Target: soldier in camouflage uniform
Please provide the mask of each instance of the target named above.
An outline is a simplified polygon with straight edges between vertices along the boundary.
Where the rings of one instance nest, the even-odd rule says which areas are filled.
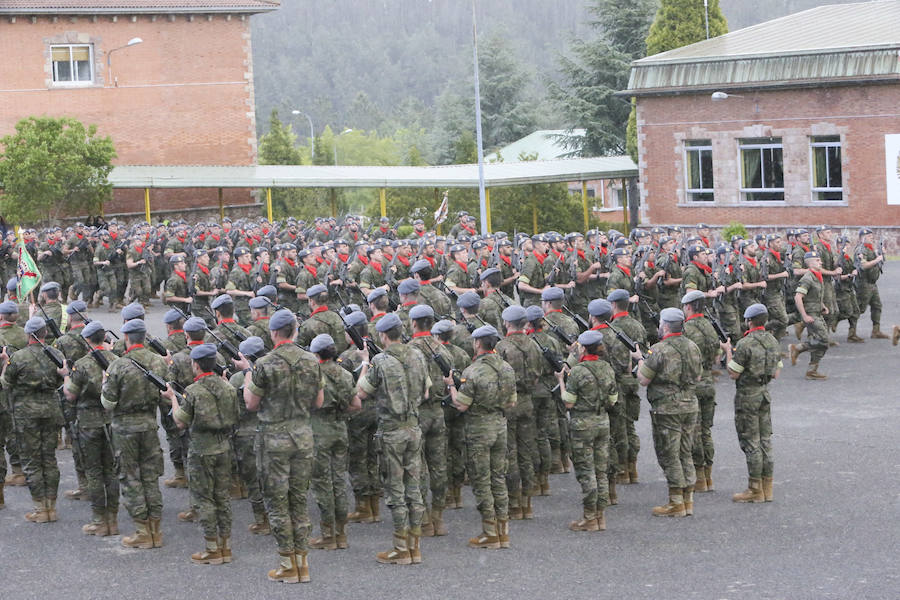
[[[501,271],[495,267],[484,270],[480,276],[480,288],[483,294],[483,299],[479,302],[478,315],[482,322],[494,326],[498,331],[503,332],[502,310],[516,302],[512,299],[505,295],[500,289],[501,281]],[[468,342],[467,347],[472,345]]]
[[[451,300],[433,285],[433,278],[441,279],[435,271],[429,260],[421,259],[414,263],[410,269],[412,277],[419,281],[420,285],[419,296],[419,302],[431,306],[436,315],[449,315],[452,309]]]
[[[248,410],[258,411],[260,433],[258,456],[264,497],[270,523],[280,555],[279,568],[268,571],[269,580],[293,583],[309,581],[307,547],[310,525],[306,503],[314,452],[310,413],[312,409],[321,407],[324,399],[324,382],[317,358],[293,343],[297,325],[296,319],[290,311],[282,309],[274,313],[268,324],[275,348],[252,367],[246,359],[235,361],[235,367],[245,371],[244,398]]]
[[[517,281],[517,288],[522,306],[540,305],[540,295],[545,286],[544,264],[547,259],[547,253],[548,243],[543,235],[538,234],[532,238],[533,250],[525,259],[524,263],[521,267],[521,272]]]
[[[237,305],[229,294],[223,294],[212,300],[211,307],[215,314],[217,326],[214,331],[218,337],[230,343],[236,348],[241,342],[250,336],[250,332],[238,322],[235,316],[235,312]],[[218,342],[211,334],[205,342],[210,343]]]
[[[229,488],[233,457],[229,437],[238,420],[238,399],[235,390],[225,379],[214,374],[217,352],[213,344],[202,344],[192,348],[190,354],[194,382],[186,388],[180,402],[171,386],[163,394],[172,404],[173,418],[179,428],[190,428],[191,440],[188,465],[190,470],[189,487],[206,543],[204,551],[192,554],[191,559],[194,564],[221,564],[233,561],[230,543],[232,516]]]
[[[733,357],[728,364],[729,374],[736,384],[735,403],[735,423],[741,449],[745,453],[749,476],[748,489],[732,497],[735,502],[770,502],[773,498],[773,464],[771,440],[772,431],[771,420],[771,400],[767,387],[768,383],[777,377],[782,367],[779,343],[764,327],[768,312],[763,304],[749,306],[744,314],[748,331],[735,347]]]
[[[678,254],[675,250],[677,240],[673,237],[667,235],[660,238],[660,249],[655,262],[657,269],[665,271],[659,290],[659,308],[678,307],[680,296],[679,292],[683,279],[683,275]]]
[[[693,514],[693,493],[696,476],[693,463],[692,453],[699,409],[695,391],[695,387],[702,374],[701,368],[702,360],[700,351],[692,341],[682,335],[685,314],[679,309],[667,308],[660,313],[660,341],[652,346],[646,361],[638,352],[634,354],[639,360],[638,379],[640,384],[647,387],[647,396],[650,404],[654,443],[658,461],[665,474],[669,489],[669,503],[653,508],[654,516],[670,516],[681,517]]]
[[[92,521],[82,527],[83,534],[100,536],[118,535],[117,517],[119,504],[119,483],[114,461],[109,429],[110,419],[100,402],[102,382],[104,371],[101,363],[109,364],[116,359],[105,340],[106,332],[100,321],[93,321],[79,330],[80,334],[90,345],[92,352],[73,363],[70,375],[65,379],[64,392],[66,400],[67,422],[78,422],[78,439],[85,466],[85,488],[87,496],[91,503]]]
[[[828,312],[824,317],[826,325],[833,333],[836,329],[839,316],[835,290],[835,278],[840,276],[843,269],[837,265],[836,256],[836,250],[832,248],[834,243],[832,227],[823,225],[816,228],[816,234],[817,240],[814,246],[815,251],[819,253],[822,261],[821,272],[823,276],[823,304],[828,307]],[[831,343],[836,345],[836,341]]]
[[[277,273],[275,285],[278,292],[277,300],[278,304],[294,312],[299,309],[299,305],[295,283],[297,279],[298,272],[303,266],[297,264],[298,255],[296,246],[292,243],[287,243],[282,246],[283,254],[281,258],[275,263],[274,267]]]
[[[385,564],[409,564],[422,562],[419,543],[425,508],[419,486],[421,478],[421,451],[422,437],[418,422],[418,407],[432,386],[428,373],[426,358],[416,349],[400,342],[402,327],[397,315],[389,314],[382,318],[376,327],[383,352],[371,358],[371,368],[366,350],[358,350],[357,355],[363,365],[357,386],[357,393],[361,401],[370,396],[375,396],[378,433],[384,466],[386,496],[393,520],[393,546],[391,550],[378,553],[375,560]]]
[[[566,439],[565,453],[563,449],[558,414],[561,413],[564,425],[562,433],[564,437],[568,438],[567,418],[564,410],[559,410],[560,405],[556,381],[553,368],[545,358],[540,363],[539,380],[533,391],[532,398],[536,421],[538,461],[536,468],[537,483],[535,491],[541,495],[550,495],[549,473],[564,473],[563,456],[568,460],[568,439]],[[534,305],[526,308],[526,318],[531,327],[525,331],[544,347],[549,349],[558,357],[564,356],[565,350],[558,337],[543,331],[544,313],[541,307]]]
[[[787,334],[788,317],[785,303],[784,292],[788,277],[788,273],[784,265],[783,253],[783,241],[781,236],[777,234],[768,234],[767,239],[767,247],[761,260],[767,261],[768,278],[763,301],[769,311],[769,318],[765,327],[779,340]]]
[[[821,260],[817,252],[812,251],[805,253],[804,260],[806,271],[797,285],[795,293],[795,304],[808,334],[807,341],[799,344],[791,344],[789,348],[792,365],[795,365],[800,354],[806,351],[810,351],[810,362],[806,375],[806,379],[817,380],[827,379],[826,375],[818,372],[818,366],[828,349],[829,345],[829,334],[822,315],[829,310],[824,304],[823,277],[820,272]]]
[[[336,362],[338,352],[333,339],[327,334],[319,334],[310,342],[310,351],[318,356],[325,383],[323,405],[312,414],[312,424],[315,446],[315,455],[311,483],[321,518],[321,536],[310,541],[309,546],[315,549],[335,550],[348,548],[346,529],[348,508],[346,489],[348,456],[347,410],[358,410],[361,406],[355,402],[351,407],[351,401],[355,400],[353,375]]]
[[[247,324],[249,320],[249,299],[255,297],[253,278],[251,274],[252,264],[251,265],[252,255],[246,247],[239,247],[234,249],[235,264],[229,273],[224,289],[226,294],[232,297],[234,304],[234,311],[241,324]]]
[[[883,269],[884,257],[883,253],[875,251],[873,232],[867,228],[861,228],[858,235],[859,242],[854,252],[861,270],[857,276],[857,298],[860,316],[869,308],[872,325],[871,338],[876,339],[888,339],[887,335],[880,331],[880,322],[882,306],[877,283]]]
[[[316,335],[325,333],[332,337],[338,354],[346,350],[348,345],[345,338],[343,320],[336,312],[329,310],[328,301],[328,290],[324,284],[316,284],[306,290],[310,316],[301,325],[298,331],[297,342],[302,346],[308,346]]]
[[[445,508],[462,508],[462,497],[461,490],[466,473],[465,423],[462,415],[449,403],[445,403],[443,410],[447,433],[447,499],[445,503]],[[471,362],[469,355],[459,347],[451,343],[454,330],[454,322],[448,319],[436,322],[431,331],[451,357],[452,370],[457,373],[462,373]]]
[[[12,416],[9,410],[8,392],[0,386],[0,506],[4,505],[3,496],[3,486],[24,486],[26,483],[15,440],[15,432],[12,425]],[[27,337],[22,328],[16,324],[19,310],[15,302],[8,300],[0,304],[0,347],[5,348],[7,355],[10,356],[27,345]],[[11,472],[7,477],[6,453],[9,453]]]
[[[61,333],[67,331],[68,315],[63,304],[59,300],[61,291],[61,287],[59,283],[53,281],[49,281],[41,286],[38,298],[38,308],[35,314],[42,317],[46,320],[53,319]],[[48,343],[55,341],[56,337],[53,332],[53,328],[48,323],[47,336]]]
[[[266,296],[258,295],[249,301],[250,315],[251,322],[246,328],[248,333],[252,336],[256,336],[263,340],[264,345],[267,352],[271,350],[273,346],[270,336],[268,334],[268,325],[270,316],[269,311],[271,304],[270,300]]]
[[[158,480],[163,473],[163,460],[157,432],[156,410],[161,400],[159,391],[147,378],[139,366],[162,378],[167,371],[164,358],[142,346],[146,335],[146,325],[142,319],[133,319],[123,325],[122,332],[126,347],[124,355],[111,363],[101,392],[101,404],[111,415],[113,442],[118,463],[120,483],[125,507],[135,523],[136,534],[121,539],[124,547],[146,549],[162,547],[161,519],[162,501]]]
[[[849,237],[839,236],[836,241],[835,253],[837,265],[842,266],[842,273],[836,277],[836,300],[839,312],[838,321],[847,320],[849,326],[847,341],[851,343],[864,343],[863,339],[857,335],[857,323],[860,312],[854,282],[858,277],[858,273],[851,255],[852,250]],[[772,317],[772,312],[770,308],[770,321]],[[770,325],[767,321],[767,330]]]
[[[3,365],[0,383],[8,396],[20,458],[35,508],[25,515],[26,520],[36,523],[56,522],[56,503],[60,474],[55,454],[57,433],[63,421],[57,391],[66,373],[65,367],[58,367],[46,354],[42,345],[46,337],[46,322],[40,317],[33,317],[26,322],[25,333],[29,335],[28,346],[9,355],[5,352],[0,353],[0,361]],[[51,353],[61,365],[63,360],[62,354],[55,349],[47,348],[46,352]]]
[[[606,352],[603,344],[604,334],[595,330],[589,330],[579,336],[577,353],[578,363],[569,373],[567,383],[563,370],[557,373],[562,399],[571,416],[569,425],[575,474],[582,490],[583,518],[570,523],[569,529],[573,531],[602,531],[606,529],[604,510],[609,502],[607,483],[609,436],[609,422],[607,413],[618,401],[618,389],[613,368],[600,357]]]
[[[300,313],[305,317],[309,317],[309,312],[306,293],[308,289],[318,284],[316,264],[316,255],[307,249],[298,252],[298,258],[301,262],[297,270],[297,274],[294,284],[294,289],[297,300],[296,302]]]
[[[566,344],[570,345],[569,341],[574,342],[579,334],[580,330],[578,325],[573,318],[566,314],[562,311],[565,293],[561,287],[549,287],[542,292],[541,297],[541,307],[545,314],[545,319],[550,329],[561,331],[567,339]]]
[[[517,400],[515,371],[494,351],[500,335],[494,327],[487,325],[475,330],[471,335],[476,359],[462,373],[460,390],[456,389],[452,377],[444,381],[448,384],[453,406],[464,415],[467,453],[469,460],[469,474],[478,509],[482,520],[482,532],[469,540],[469,547],[494,549],[510,547],[509,526],[509,501],[506,482],[507,462],[507,426],[505,412],[513,409]]]
[[[747,307],[758,302],[765,297],[765,290],[769,282],[762,279],[762,272],[757,258],[758,248],[757,243],[752,240],[742,240],[738,245],[737,265],[739,265],[741,285],[741,292],[738,305],[738,312],[742,314]]]
[[[150,296],[152,292],[152,265],[149,258],[144,256],[145,243],[135,236],[127,250],[125,263],[128,270],[128,285],[130,289],[130,300],[139,302],[145,306],[149,305]]]
[[[104,230],[100,232],[100,242],[95,251],[92,261],[97,275],[99,295],[98,297],[101,302],[103,297],[107,297],[109,310],[114,311],[121,301],[118,291],[116,268],[113,262],[118,261],[123,251],[116,248],[108,231]]]
[[[209,250],[197,249],[194,254],[194,267],[189,276],[193,279],[194,295],[190,307],[190,311],[193,316],[198,316],[205,319],[209,325],[213,325],[212,315],[209,305],[211,300],[221,294],[224,290],[217,288],[213,280],[211,270],[209,269],[210,259]]]
[[[532,393],[537,384],[543,358],[533,341],[525,334],[526,316],[525,309],[517,304],[505,309],[502,316],[507,332],[506,337],[497,344],[496,350],[504,360],[512,366],[516,374],[516,385],[517,399],[516,406],[506,413],[508,428],[507,444],[508,458],[507,483],[510,501],[510,520],[533,519],[531,500],[535,482],[534,468],[536,453],[536,427],[532,397]]]

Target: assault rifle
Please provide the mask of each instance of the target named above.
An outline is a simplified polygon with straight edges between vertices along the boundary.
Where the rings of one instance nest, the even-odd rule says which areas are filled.
[[[547,324],[550,331],[560,339],[566,347],[570,346],[575,343],[576,339],[574,339],[565,332],[557,325],[544,318],[541,319]]]
[[[639,350],[638,344],[624,332],[613,325],[611,321],[607,320],[605,324],[624,345],[628,347],[629,351],[634,352]]]
[[[563,311],[573,319],[580,328],[582,332],[588,330],[590,327],[587,321],[580,315],[571,310],[567,306],[563,305],[562,307]]]
[[[564,370],[565,365],[561,358],[550,348],[542,344],[536,335],[528,336],[533,340],[540,350],[541,354],[556,374]],[[559,387],[557,384],[550,392],[555,392]]]
[[[63,335],[58,325],[54,319],[48,315],[43,306],[43,305],[38,302],[37,305],[44,317],[47,327],[54,338],[59,338]]]

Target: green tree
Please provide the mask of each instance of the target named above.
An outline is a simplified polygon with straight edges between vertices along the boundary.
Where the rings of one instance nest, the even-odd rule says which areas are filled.
[[[296,146],[297,138],[290,124],[284,125],[279,117],[277,109],[273,109],[270,115],[268,132],[259,139],[258,149],[259,163],[263,165],[297,165],[302,164],[302,157],[300,149]],[[277,218],[282,218],[289,214],[296,215],[303,206],[309,204],[310,196],[310,190],[295,188],[274,188],[272,192],[273,215]]]
[[[701,41],[706,39],[706,16],[703,3],[695,0],[662,0],[646,39],[648,55],[653,55]],[[719,5],[719,0],[709,0],[708,4],[709,38],[720,36],[728,32],[728,25]]]
[[[96,125],[86,126],[73,118],[30,117],[17,122],[14,133],[0,139],[4,150],[0,157],[0,180],[3,186],[3,193],[0,197],[0,210],[7,220],[14,223],[32,223],[36,221],[54,219],[63,214],[98,213],[103,203],[112,197],[112,187],[107,178],[112,169],[111,161],[116,155],[112,140],[108,137],[98,137]]]
[[[479,46],[479,69],[483,138],[483,142],[485,150],[499,147],[521,138],[533,131],[535,121],[533,104],[530,99],[529,89],[532,84],[532,77],[516,57],[507,38],[495,33],[487,38]],[[474,128],[474,112],[471,120]]]

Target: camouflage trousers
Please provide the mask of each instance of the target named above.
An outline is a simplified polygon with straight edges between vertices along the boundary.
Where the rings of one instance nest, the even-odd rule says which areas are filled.
[[[111,268],[99,269],[97,274],[98,282],[98,287],[102,298],[104,296],[108,298],[109,306],[113,306],[115,303],[120,301],[119,288],[115,270]]]
[[[337,523],[346,523],[348,511],[347,486],[348,452],[348,434],[345,420],[336,418],[332,415],[325,417],[314,415],[312,420],[315,448],[311,484],[320,514],[321,523],[331,526]]]
[[[770,397],[768,391],[763,388],[762,390],[737,390],[735,397],[735,424],[740,446],[745,455],[749,478],[771,477],[773,473],[773,462],[771,438],[772,432]]]
[[[352,489],[356,498],[377,495],[381,487],[377,455],[374,437],[377,427],[374,404],[364,405],[364,408],[350,419],[348,426],[349,444],[349,463],[348,468]]]
[[[768,311],[768,319],[765,326],[767,330],[779,340],[786,335],[789,322],[788,316],[785,305],[783,295],[780,291],[777,293],[765,296],[765,301]],[[772,285],[777,285],[781,290],[781,284],[772,282]]]
[[[870,309],[870,316],[873,325],[880,325],[882,305],[878,288],[876,284],[864,283],[857,288],[857,298],[860,317],[868,309]]]
[[[507,415],[507,486],[510,498],[510,505],[514,507],[520,507],[519,498],[524,495],[530,495],[535,483],[534,461],[533,457],[537,451],[536,446],[536,429],[531,397],[520,392],[517,404]]]
[[[507,442],[508,428],[507,419],[500,413],[492,415],[474,415],[465,413],[464,417],[469,476],[477,507],[483,521],[508,520],[509,498],[506,478],[507,468]]]
[[[389,431],[379,431],[380,447],[384,463],[386,504],[391,511],[395,535],[404,534],[408,531],[420,536],[425,511],[425,507],[419,485],[421,478],[422,433],[418,426],[410,426]]]
[[[716,403],[714,382],[710,373],[705,372],[695,388],[700,410],[697,431],[695,435],[693,450],[693,461],[695,466],[712,466],[714,457],[714,445],[711,431],[714,421]]]
[[[422,435],[422,477],[420,481],[420,488],[424,501],[426,494],[426,484],[431,490],[431,509],[440,510],[444,509],[447,486],[447,431],[442,406],[438,403],[421,406],[419,412],[419,425]]]
[[[307,495],[310,483],[314,451],[314,441],[310,425],[301,425],[282,432],[265,431],[259,434],[259,444],[257,456],[257,465],[262,486],[262,492],[270,524],[279,552],[306,552],[310,528],[310,522],[307,507]]]
[[[608,455],[607,459],[608,467],[607,473],[611,475],[621,472],[627,472],[628,443],[627,430],[627,420],[625,414],[625,407],[623,403],[619,402],[607,410],[608,418]]]
[[[23,418],[17,418],[16,423],[20,457],[27,484],[33,498],[56,498],[60,479],[60,473],[56,458],[57,435],[59,430],[59,425],[56,419],[48,418],[31,419]]]
[[[828,349],[829,345],[829,335],[827,327],[823,318],[819,315],[814,317],[813,323],[806,323],[805,325],[808,337],[806,342],[799,344],[801,351],[810,351],[810,364],[818,364],[824,356]]]
[[[738,314],[737,308],[729,302],[724,302],[719,310],[719,318],[722,326],[726,333],[734,340],[739,339],[741,334],[741,320]]]
[[[610,465],[608,453],[610,433],[609,420],[606,414],[589,414],[573,413],[569,423],[569,431],[572,447],[572,458],[576,479],[581,486],[584,516],[589,519],[596,518],[598,511],[602,511],[609,503],[608,473]]]
[[[113,457],[113,450],[102,427],[92,427],[90,428],[79,428],[79,437],[85,465],[85,477],[87,490],[92,508],[95,512],[106,511],[117,513],[119,505],[119,484]]]
[[[160,407],[160,421],[165,432],[169,453],[170,460],[175,468],[184,469],[184,460],[188,453],[189,441],[189,433],[185,430],[178,429],[171,415],[168,414],[168,407],[164,408]]]
[[[630,376],[618,380],[619,398],[619,403],[623,405],[624,409],[625,422],[627,441],[627,462],[632,462],[636,461],[640,448],[640,438],[636,432],[635,424],[639,419],[640,415],[641,399],[638,393],[638,385],[636,377]],[[626,458],[620,456],[620,461]]]
[[[443,409],[447,430],[448,486],[453,487],[462,486],[466,475],[466,457],[465,424],[463,415],[451,407],[447,407]]]
[[[825,275],[823,285],[823,304],[828,308],[829,312],[823,316],[827,326],[830,329],[838,323],[839,312],[833,282],[833,278]]]
[[[72,272],[72,285],[74,289],[74,294],[82,293],[82,299],[86,302],[90,302],[93,289],[93,282],[94,278],[91,267],[87,262],[72,262],[70,264]]]
[[[836,298],[839,313],[838,317],[838,321],[847,320],[851,327],[855,327],[857,322],[860,311],[855,292],[850,284],[844,284],[841,290],[837,293]]]
[[[149,274],[138,270],[129,270],[130,300],[135,301],[144,302],[148,301],[152,293],[152,289],[151,278]]]
[[[7,468],[6,452],[11,449],[8,441],[12,435],[12,427],[11,418],[8,411],[4,410],[0,410],[0,483],[4,480],[7,474],[8,466]],[[6,401],[4,398],[0,398],[0,402]]]
[[[532,399],[536,418],[536,449],[534,467],[536,472],[542,475],[549,474],[551,469],[553,450],[560,449],[560,439],[556,405],[552,395],[543,393],[534,395]],[[544,386],[539,382],[539,388]]]
[[[130,516],[136,520],[145,520],[149,518],[161,518],[162,510],[162,497],[158,480],[164,471],[163,458],[157,431],[124,432],[113,427],[113,442],[119,466],[119,479],[123,502]]]
[[[260,484],[256,455],[256,432],[252,434],[238,434],[233,437],[235,453],[235,462],[240,480],[247,489],[249,502],[254,516],[261,517],[266,514]]]
[[[199,524],[205,538],[231,537],[232,515],[230,492],[232,464],[232,453],[230,449],[218,454],[205,455],[191,452],[188,459],[189,476],[188,480],[192,506],[197,512]]]
[[[654,444],[658,462],[664,472],[669,488],[683,488],[694,485],[696,476],[692,455],[698,412],[671,414],[658,414],[651,410],[651,419]]]

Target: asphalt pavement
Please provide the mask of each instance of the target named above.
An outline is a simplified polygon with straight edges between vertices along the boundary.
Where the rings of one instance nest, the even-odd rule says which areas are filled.
[[[772,384],[775,468],[774,503],[735,505],[730,496],[746,487],[746,469],[733,426],[733,383],[724,376],[717,382],[715,492],[695,495],[695,516],[681,519],[653,518],[650,508],[666,500],[666,484],[653,452],[646,402],[637,428],[643,445],[639,458],[640,484],[619,486],[619,505],[607,509],[607,532],[573,534],[566,526],[580,515],[580,490],[573,473],[551,476],[552,496],[534,498],[535,520],[511,522],[512,549],[496,551],[468,549],[465,541],[481,529],[471,490],[464,490],[464,509],[445,511],[449,536],[422,539],[422,565],[388,566],[376,564],[374,554],[391,546],[390,515],[382,508],[383,523],[348,525],[350,549],[342,551],[310,551],[311,584],[291,585],[267,582],[266,573],[277,560],[273,538],[248,534],[252,516],[247,500],[234,501],[234,563],[221,566],[194,566],[188,556],[204,546],[197,525],[178,522],[176,514],[188,507],[188,490],[164,488],[163,549],[133,550],[122,548],[119,537],[97,538],[80,533],[90,516],[89,503],[59,498],[57,524],[35,525],[22,519],[31,505],[27,488],[6,488],[6,509],[0,512],[0,597],[7,599],[189,598],[193,600],[254,597],[281,598],[315,595],[320,598],[609,598],[812,599],[838,598],[895,599],[900,597],[898,546],[900,538],[900,454],[897,435],[900,415],[897,399],[899,346],[869,339],[870,321],[867,313],[859,325],[866,344],[846,344],[847,323],[833,336],[841,345],[830,349],[820,365],[828,381],[805,381],[806,354],[795,368],[787,364],[780,378]],[[900,264],[891,262],[880,283],[884,330],[900,322]],[[70,450],[57,452],[62,471],[61,492],[75,486]],[[161,335],[161,308],[157,299],[148,316],[152,331]],[[110,326],[120,326],[118,315],[99,309],[90,314]],[[119,519],[123,535],[134,531],[123,506]],[[310,514],[318,534],[315,504],[310,497]],[[173,470],[166,458],[166,477]]]

